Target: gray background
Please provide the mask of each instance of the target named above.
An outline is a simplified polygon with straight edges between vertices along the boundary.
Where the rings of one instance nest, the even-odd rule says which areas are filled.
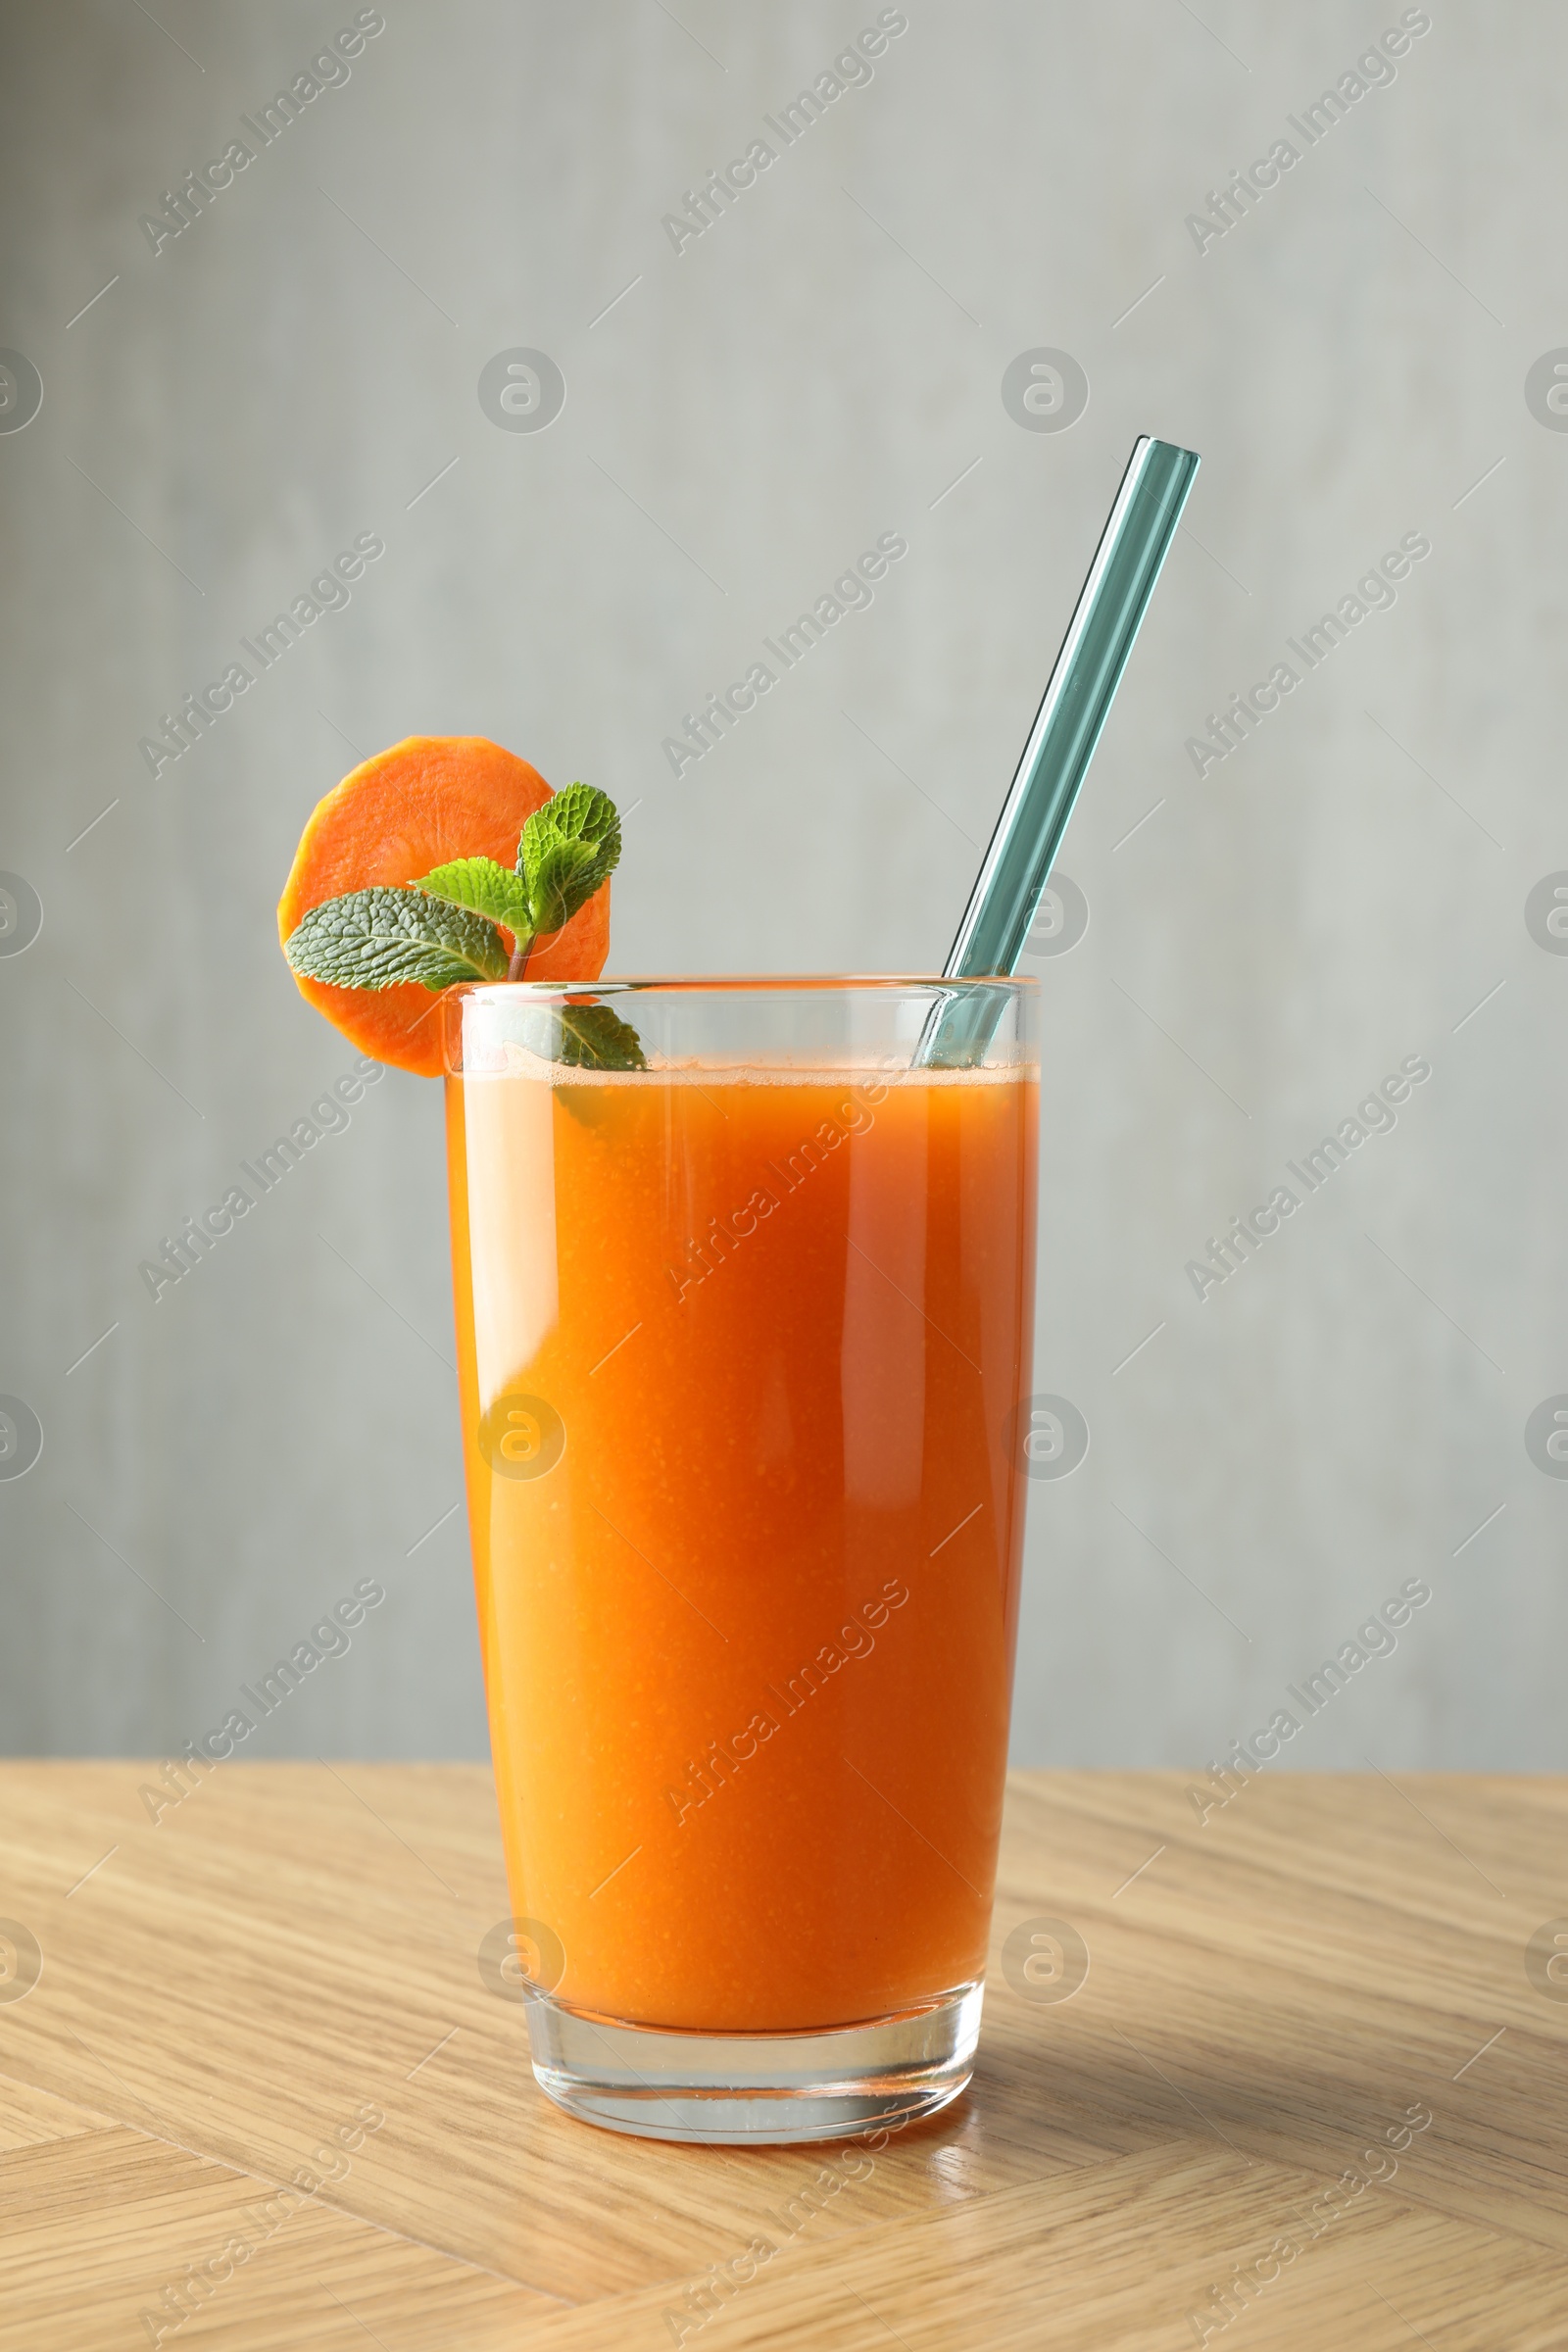
[[[1148,428],[1201,450],[1204,467],[1062,860],[1092,908],[1082,942],[1040,961],[1047,1025],[1037,1387],[1073,1399],[1093,1432],[1081,1468],[1033,1488],[1014,1750],[1022,1762],[1207,1762],[1412,1576],[1435,1599],[1290,1750],[1289,1763],[1562,1768],[1567,1489],[1526,1455],[1526,1416],[1568,1383],[1562,1202],[1564,959],[1527,934],[1526,894],[1568,860],[1560,752],[1568,440],[1526,408],[1526,369],[1565,341],[1562,11],[1434,4],[1431,30],[1237,228],[1200,254],[1184,219],[1400,16],[1397,6],[910,1],[908,31],[713,228],[676,254],[660,220],[878,13],[841,5],[410,6],[207,213],[154,256],[137,217],[307,62],[354,9],[79,0],[3,18],[4,343],[41,370],[42,411],[0,444],[6,691],[0,858],[40,895],[42,934],[0,965],[0,1383],[42,1420],[42,1458],[0,1490],[0,1744],[13,1751],[173,1751],[365,1575],[390,1596],[247,1752],[476,1755],[485,1738],[460,1493],[438,1088],[394,1073],[190,1276],[153,1304],[136,1267],[351,1062],[350,1050],[296,998],[271,913],[304,816],[355,757],[411,732],[480,731],[631,805],[611,968],[915,968],[939,962],[1134,434]],[[907,535],[909,555],[725,743],[675,780],[661,740],[885,530]],[[1200,1303],[1183,1267],[1405,1055],[1434,1076],[1252,1264]],[[137,741],[361,531],[387,554],[182,760],[149,776]],[[1183,743],[1408,531],[1433,553],[1235,755],[1199,779]],[[568,390],[547,432],[502,432],[479,408],[480,369],[514,345],[550,353]],[[1092,394],[1068,431],[1022,430],[1000,397],[1005,367],[1039,345],[1072,354]]]

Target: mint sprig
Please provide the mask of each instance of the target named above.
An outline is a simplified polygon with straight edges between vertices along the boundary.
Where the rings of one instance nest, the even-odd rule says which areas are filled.
[[[602,886],[618,862],[621,845],[618,811],[608,794],[578,781],[555,795],[525,820],[513,872],[485,856],[447,860],[412,885],[375,887],[324,901],[308,912],[287,942],[284,951],[297,973],[335,985],[375,991],[416,980],[434,992],[459,982],[519,977],[535,940],[558,933]],[[509,960],[496,925],[511,931],[516,946]]]
[[[618,813],[608,794],[575,781],[530,816],[522,829],[514,871],[509,872],[493,858],[473,857],[445,863],[417,880],[414,888],[508,927],[523,954],[536,939],[559,932],[603,884],[617,863],[621,846]]]
[[[373,992],[416,981],[434,993],[458,982],[505,980],[510,963],[495,923],[416,888],[373,887],[322,902],[307,912],[286,943],[285,953],[294,971],[328,984]]]
[[[617,864],[622,847],[618,811],[608,794],[578,781],[555,795],[528,818],[521,833],[515,869],[524,884],[534,936],[558,932],[602,885]]]
[[[535,942],[560,932],[609,878],[621,855],[620,823],[614,803],[599,789],[575,781],[537,808],[522,827],[514,871],[485,856],[446,860],[412,885],[372,887],[324,901],[308,912],[286,942],[285,953],[294,971],[329,985],[378,991],[416,981],[434,993],[466,981],[496,982],[522,976]],[[528,1042],[543,1058],[583,1070],[647,1069],[638,1032],[603,1003],[555,1006],[528,1023]],[[515,942],[509,958],[502,929]]]

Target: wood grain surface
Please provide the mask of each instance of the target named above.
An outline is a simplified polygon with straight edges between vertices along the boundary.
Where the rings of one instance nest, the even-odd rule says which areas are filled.
[[[135,1763],[0,1765],[0,2349],[109,2352],[141,2344],[397,2352],[698,2345],[706,2352],[803,2344],[839,2352],[1184,2347],[1539,2352],[1568,2344],[1568,1988],[1526,1967],[1532,1936],[1568,1916],[1568,1784],[1513,1779],[1277,1776],[1200,1822],[1180,1774],[1051,1773],[1011,1777],[981,2057],[971,2091],[940,2118],[865,2149],[698,2150],[613,2136],[564,2118],[533,2085],[522,2009],[484,1990],[476,1947],[508,1910],[489,1772],[467,1767],[226,1765],[150,1823]],[[1066,2001],[1002,1972],[1004,1939],[1032,1920],[1065,1921],[1089,1950],[1088,1978]],[[23,1998],[28,1936],[43,1966]],[[320,2186],[279,2198],[301,2168]]]

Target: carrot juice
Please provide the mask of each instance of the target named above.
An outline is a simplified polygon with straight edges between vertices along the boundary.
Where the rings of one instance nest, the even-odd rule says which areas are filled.
[[[618,2023],[683,2033],[775,2034],[828,2031],[921,2008],[978,1981],[987,1946],[1008,1725],[1023,1526],[1022,1470],[1011,1449],[1008,1415],[1030,1384],[1038,1079],[1032,1061],[961,1069],[690,1063],[618,1070],[565,1068],[514,1048],[470,1059],[447,1078],[450,1181],[464,1441],[478,1612],[502,1831],[514,1909],[554,1938],[553,2001]]]

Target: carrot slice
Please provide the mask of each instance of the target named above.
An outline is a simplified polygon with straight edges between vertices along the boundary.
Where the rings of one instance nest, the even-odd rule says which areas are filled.
[[[525,819],[552,795],[552,789],[529,763],[482,737],[411,737],[358,766],[318,803],[305,828],[278,908],[279,936],[285,944],[308,910],[327,899],[369,887],[412,883],[447,859],[486,856],[511,868]],[[416,982],[375,993],[337,987],[295,974],[300,992],[363,1052],[379,1061],[420,1074],[439,1077],[443,1067],[438,998]],[[602,971],[609,949],[609,881],[551,941],[541,944],[528,962],[529,979],[593,980]]]

